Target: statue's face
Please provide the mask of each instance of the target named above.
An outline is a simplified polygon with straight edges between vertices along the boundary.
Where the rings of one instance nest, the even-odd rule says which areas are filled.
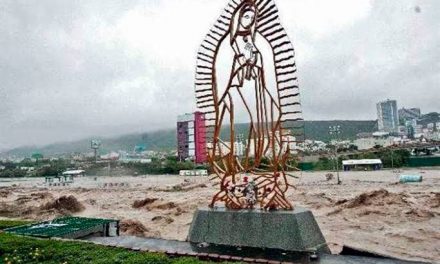
[[[243,27],[247,29],[251,27],[254,22],[255,18],[255,12],[250,10],[245,12],[244,12],[241,18],[241,20],[240,22]]]

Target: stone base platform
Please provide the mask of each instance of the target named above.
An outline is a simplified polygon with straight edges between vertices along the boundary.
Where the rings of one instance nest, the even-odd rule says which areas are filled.
[[[282,250],[293,252],[306,252],[331,253],[317,223],[311,211],[297,206],[293,211],[278,210],[274,211],[250,210],[232,210],[221,208],[207,208],[199,209],[195,212],[188,238],[189,242],[198,244],[203,243],[240,247],[273,249]]]

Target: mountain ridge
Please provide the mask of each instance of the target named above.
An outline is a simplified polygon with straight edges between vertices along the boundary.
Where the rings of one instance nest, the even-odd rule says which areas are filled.
[[[62,142],[50,144],[43,146],[26,146],[16,148],[0,153],[1,156],[13,156],[28,157],[37,152],[46,156],[50,156],[74,153],[84,153],[91,152],[90,143],[90,139],[99,139],[103,143],[99,153],[106,153],[119,150],[132,151],[136,145],[144,145],[147,150],[171,150],[175,149],[177,140],[176,129],[163,129],[157,131],[141,133],[135,133],[112,137],[90,137],[70,142]],[[354,139],[357,133],[366,132],[373,132],[377,130],[377,120],[318,120],[316,121],[304,121],[304,130],[305,138],[314,140],[329,141],[330,137],[328,131],[330,126],[339,125],[341,129],[340,139]],[[237,124],[235,130],[237,134],[247,134],[247,124]],[[224,128],[222,133],[227,137],[228,129]]]

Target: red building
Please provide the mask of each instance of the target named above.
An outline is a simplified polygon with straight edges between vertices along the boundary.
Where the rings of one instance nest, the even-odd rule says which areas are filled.
[[[186,114],[178,116],[177,127],[177,144],[178,156],[179,160],[192,160],[198,163],[203,163],[207,161],[206,138],[206,130],[205,123],[204,114],[200,112],[195,112],[190,114]]]

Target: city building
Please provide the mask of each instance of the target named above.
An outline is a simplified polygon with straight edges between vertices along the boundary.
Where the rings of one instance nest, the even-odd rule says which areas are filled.
[[[178,159],[182,161],[187,160],[192,160],[198,163],[203,163],[207,161],[206,138],[206,130],[204,114],[200,112],[193,112],[195,113],[184,114],[178,116],[177,125],[177,143]]]
[[[380,131],[391,132],[397,132],[398,130],[399,121],[398,119],[397,104],[396,100],[387,100],[382,102],[377,103],[377,105],[378,127]]]
[[[394,144],[394,138],[389,136],[389,133],[385,132],[374,132],[371,137],[365,137],[359,138],[353,141],[353,145],[355,145],[358,149],[359,150],[364,150],[371,149],[377,146],[383,147],[387,147],[390,146]]]
[[[398,110],[399,120],[405,121],[417,119],[421,117],[421,112],[420,108],[402,108]]]
[[[289,131],[286,129],[281,137],[279,130],[275,132],[275,137],[277,142],[284,142],[280,147],[278,144],[274,144],[274,151],[273,151],[271,145],[267,146],[272,139],[268,137],[265,138],[265,145],[267,148],[265,155],[268,157],[272,157],[273,153],[274,152],[277,153],[286,152],[289,147],[290,153],[294,153],[299,150],[303,149],[298,145],[295,137],[291,135]],[[253,138],[249,139],[245,139],[241,136],[237,136],[237,141],[234,142],[234,155],[239,157],[243,157],[247,155],[250,157],[255,157],[255,141]],[[221,149],[217,148],[215,155],[220,155],[220,150],[222,155],[226,155],[230,150],[231,146],[231,142],[227,141],[222,141]],[[213,150],[213,146],[211,142],[208,142],[207,145],[208,149],[212,151]]]

